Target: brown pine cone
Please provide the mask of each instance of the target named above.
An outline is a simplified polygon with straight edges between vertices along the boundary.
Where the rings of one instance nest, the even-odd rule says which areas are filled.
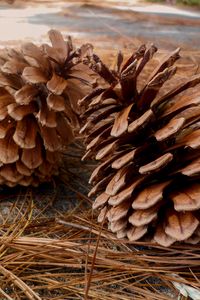
[[[195,89],[194,86],[200,83],[200,74],[191,77],[180,84],[175,79],[176,68],[174,64],[179,57],[179,49],[167,55],[144,81],[146,70],[144,71],[145,66],[151,65],[153,55],[158,49],[152,45],[148,49],[143,45],[123,64],[123,55],[119,52],[116,71],[110,71],[106,65],[94,54],[84,62],[108,82],[109,87],[95,90],[80,101],[80,105],[87,105],[87,109],[83,117],[84,125],[81,132],[86,134],[86,147],[87,151],[83,159],[91,158],[101,161],[92,174],[89,182],[94,185],[89,195],[97,195],[93,208],[100,209],[99,222],[106,220],[111,231],[117,234],[118,239],[127,237],[130,241],[144,240],[153,241],[164,246],[169,246],[178,240],[197,244],[200,240],[199,222],[200,218],[200,102],[200,84]],[[171,82],[167,86],[166,81]]]
[[[10,49],[3,49],[0,54],[0,64],[1,68],[0,75],[0,184],[5,184],[10,186],[21,185],[37,185],[41,182],[50,180],[52,176],[58,173],[58,168],[62,157],[62,153],[68,144],[74,140],[74,131],[79,129],[77,101],[83,97],[89,91],[88,84],[89,77],[85,72],[86,67],[80,61],[90,47],[89,45],[84,45],[79,49],[74,49],[70,37],[66,42],[58,31],[50,30],[49,35],[52,46],[45,44],[39,47],[30,42],[22,45],[21,51]]]

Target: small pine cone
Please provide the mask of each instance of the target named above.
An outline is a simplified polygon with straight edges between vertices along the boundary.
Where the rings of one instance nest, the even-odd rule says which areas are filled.
[[[26,186],[31,185],[37,185],[41,182],[50,180],[52,176],[58,173],[58,168],[62,157],[62,153],[67,145],[74,140],[74,131],[79,129],[78,114],[79,112],[77,102],[89,91],[88,84],[89,77],[85,72],[86,66],[81,63],[81,60],[89,48],[89,45],[83,45],[80,49],[74,50],[71,39],[65,41],[60,33],[54,30],[50,30],[49,35],[52,46],[45,44],[39,47],[30,42],[23,45],[20,51],[12,49],[3,49],[0,54],[0,64],[1,68],[0,75],[0,184],[5,184],[9,186],[14,186],[18,184]]]
[[[127,237],[130,241],[142,240],[155,242],[166,247],[177,241],[182,241],[190,243],[198,243],[200,239],[199,221],[200,217],[200,97],[200,86],[193,88],[200,83],[200,74],[191,77],[178,84],[174,75],[176,71],[175,62],[179,57],[179,48],[162,59],[150,75],[145,75],[148,69],[152,69],[153,56],[157,49],[153,44],[148,48],[143,45],[123,64],[123,55],[119,52],[115,71],[110,71],[96,55],[91,55],[86,62],[90,67],[106,80],[109,85],[108,88],[96,89],[80,101],[80,105],[87,105],[87,110],[82,116],[84,125],[80,131],[86,135],[86,147],[87,151],[83,159],[94,158],[102,163],[95,168],[89,182],[95,186],[90,191],[89,196],[97,195],[92,208],[100,210],[98,222],[106,221],[110,230],[117,234],[118,239]],[[150,67],[144,70],[147,63]]]

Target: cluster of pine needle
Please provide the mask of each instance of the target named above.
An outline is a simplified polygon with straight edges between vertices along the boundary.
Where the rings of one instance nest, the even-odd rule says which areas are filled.
[[[199,246],[175,246],[170,249],[138,242],[132,245],[126,241],[117,240],[115,236],[97,224],[95,214],[84,208],[91,204],[87,198],[79,194],[79,204],[73,209],[64,212],[50,205],[48,192],[39,198],[44,202],[42,206],[31,191],[27,191],[26,194],[21,193],[17,201],[12,201],[4,195],[4,200],[7,204],[7,209],[4,213],[1,208],[1,235],[0,239],[1,249],[0,280],[1,278],[0,292],[2,299],[55,299],[108,299],[112,294],[113,299],[150,299],[169,300],[178,298],[179,291],[175,289],[173,282],[189,286],[198,289],[200,285],[198,280],[199,272]],[[73,197],[66,196],[66,201],[74,201]],[[188,299],[183,297],[179,299]]]

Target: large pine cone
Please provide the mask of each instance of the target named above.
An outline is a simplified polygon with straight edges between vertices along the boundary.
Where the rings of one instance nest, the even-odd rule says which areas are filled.
[[[70,37],[66,42],[60,33],[54,30],[50,30],[49,35],[52,46],[45,44],[39,47],[30,42],[23,45],[20,51],[12,49],[3,49],[0,54],[0,145],[0,184],[5,184],[12,186],[17,184],[26,185],[37,185],[41,182],[50,180],[51,176],[58,173],[58,167],[62,156],[61,152],[65,150],[65,148],[74,138],[74,131],[78,129],[78,108],[77,101],[83,97],[88,91],[88,81],[89,77],[85,72],[86,66],[81,63],[82,57],[88,49],[89,45],[83,45],[80,49],[74,50]]]
[[[177,241],[196,243],[200,241],[199,221],[200,217],[200,88],[193,87],[200,83],[200,75],[193,76],[181,83],[172,80],[176,71],[175,62],[179,57],[179,48],[163,58],[144,82],[146,71],[144,67],[149,61],[151,67],[152,58],[157,49],[153,45],[147,49],[143,44],[123,65],[123,55],[119,53],[117,61],[117,67],[116,71],[110,71],[96,55],[91,56],[86,62],[109,83],[109,87],[95,90],[80,101],[80,105],[87,105],[88,109],[83,116],[84,125],[81,131],[86,134],[87,151],[83,159],[88,158],[94,158],[101,161],[101,165],[97,166],[91,176],[90,181],[94,186],[89,195],[98,195],[93,205],[94,209],[101,208],[98,221],[107,220],[109,228],[120,238],[128,237],[130,241],[144,240],[153,241],[164,246],[169,246]],[[171,88],[172,83],[176,88]]]

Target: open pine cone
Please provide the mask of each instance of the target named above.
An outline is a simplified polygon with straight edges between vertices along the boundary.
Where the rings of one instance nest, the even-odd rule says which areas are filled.
[[[30,42],[22,45],[21,51],[10,49],[3,49],[0,53],[0,64],[1,68],[0,75],[0,184],[5,184],[12,186],[19,184],[27,186],[30,185],[37,185],[41,182],[50,180],[53,174],[57,174],[60,161],[62,157],[61,153],[65,148],[74,138],[74,131],[79,129],[79,125],[77,116],[79,112],[77,102],[80,99],[89,91],[88,84],[89,77],[85,72],[86,66],[81,63],[81,59],[87,51],[90,45],[84,45],[79,49],[74,49],[70,37],[66,42],[60,33],[54,30],[50,30],[49,35],[52,46],[45,44],[39,47]]]
[[[95,53],[85,61],[95,71],[109,83],[108,88],[100,88],[95,90],[80,101],[80,105],[86,104],[88,108],[83,116],[84,125],[80,131],[86,134],[86,141],[87,151],[83,159],[90,158],[98,160],[102,163],[96,167],[91,176],[90,181],[94,186],[88,195],[97,195],[93,206],[94,210],[100,207],[99,222],[106,220],[111,231],[117,234],[118,239],[127,237],[131,241],[143,240],[156,242],[161,245],[169,246],[178,240],[197,244],[200,240],[199,222],[200,218],[200,97],[200,86],[193,88],[200,83],[200,74],[189,78],[182,83],[173,82],[172,79],[176,71],[175,62],[179,57],[179,48],[163,58],[144,82],[144,67],[151,64],[153,55],[158,49],[152,45],[147,49],[143,44],[123,65],[123,56],[120,52],[117,59],[117,69],[111,72]],[[167,89],[166,81],[170,82]],[[172,82],[175,87],[171,88]]]

